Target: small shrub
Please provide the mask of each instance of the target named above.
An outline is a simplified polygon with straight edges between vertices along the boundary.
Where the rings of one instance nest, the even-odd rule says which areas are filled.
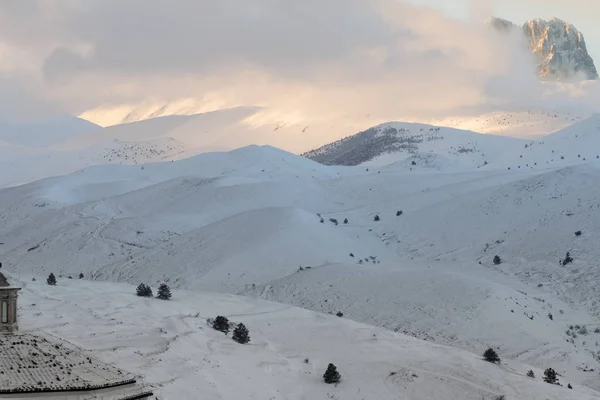
[[[558,381],[556,372],[551,368],[547,368],[544,372],[544,382],[551,384],[558,384]]]
[[[530,378],[535,378],[535,375],[533,371],[531,370],[530,369],[527,373],[527,376]]]
[[[600,333],[600,328],[598,327],[594,329],[594,333],[598,333],[596,334]]]
[[[52,273],[50,273],[47,279],[47,284],[50,285],[54,286],[57,283],[55,275]]]
[[[165,283],[164,283],[159,286],[158,292],[156,297],[159,299],[164,300],[169,300],[172,296],[170,289]]]
[[[579,330],[578,333],[581,335],[587,335],[588,333],[587,327],[586,326],[582,326]]]
[[[493,363],[499,363],[500,361],[500,359],[498,355],[494,349],[490,348],[489,348],[484,352],[483,356],[485,361]]]
[[[337,226],[338,224],[338,223],[337,219],[333,218],[331,218],[328,220]]]
[[[338,317],[343,317],[344,314],[340,311],[338,311],[336,315]]]
[[[343,222],[344,224],[348,224],[348,222],[349,222],[347,218],[345,218]]]
[[[562,262],[562,266],[565,266],[573,262],[575,260],[570,256],[570,252],[567,252],[566,255],[565,259]]]
[[[84,274],[82,273],[79,274],[79,279],[83,279],[84,278]]]
[[[320,223],[324,224],[322,223],[324,223],[324,219],[322,217],[320,220]]]
[[[582,231],[576,231],[575,234],[577,236],[581,236],[582,235]]]
[[[153,296],[152,289],[148,286],[142,283],[137,287],[136,292],[137,296],[144,297],[151,297]]]
[[[404,213],[403,212],[402,210],[398,210],[396,214],[396,216],[400,216]]]
[[[337,368],[334,364],[330,363],[326,371],[323,376],[324,382],[328,384],[332,384],[339,383],[341,376],[337,370]]]
[[[550,313],[548,313],[548,318],[551,320],[553,320],[553,315]]]
[[[220,331],[226,334],[228,333],[230,328],[229,325],[229,320],[225,317],[221,316],[217,316],[213,322],[212,328],[216,330]]]
[[[239,323],[236,327],[233,332],[233,340],[241,344],[246,344],[251,341],[250,340],[249,332],[248,330],[243,323]]]
[[[309,364],[310,362],[309,358],[305,358],[304,361],[305,364]]]
[[[415,161],[411,161],[413,162],[411,163],[414,167],[415,166],[417,165]]]
[[[68,279],[73,279],[71,275],[70,276],[69,274]]]
[[[351,255],[349,256],[355,258],[354,254],[352,253],[348,254]]]
[[[374,220],[374,221],[378,222],[376,221],[380,221],[380,217],[377,215],[375,215]]]
[[[502,263],[502,262],[501,258],[497,255],[495,257],[494,255],[493,263],[496,265],[498,265]]]
[[[568,389],[573,389],[572,385],[570,383],[567,385]]]

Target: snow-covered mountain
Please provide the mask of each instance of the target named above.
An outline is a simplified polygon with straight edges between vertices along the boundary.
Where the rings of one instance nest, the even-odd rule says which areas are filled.
[[[484,135],[472,132],[442,127],[437,127],[428,125],[393,122],[380,125],[303,154],[305,157],[326,165],[339,165],[354,166],[363,164],[374,165],[384,165],[395,161],[408,160],[411,165],[423,167],[444,168],[444,166],[461,167],[469,169],[490,164],[506,152],[515,150],[523,146],[524,140],[491,135]]]
[[[551,80],[585,79],[589,80],[598,79],[598,73],[593,60],[588,52],[583,34],[571,24],[560,19],[554,18],[550,20],[536,19],[527,21],[521,28],[525,37],[530,51],[537,57],[539,73],[542,79]],[[520,28],[513,23],[500,18],[491,18],[487,22],[500,32],[510,32]]]
[[[53,120],[47,123],[11,125],[10,129],[0,130],[0,167],[6,172],[0,175],[0,187],[24,183],[57,175],[67,174],[89,166],[111,164],[136,164],[185,158],[202,152],[231,149],[249,144],[254,140],[260,141],[262,136],[250,127],[244,125],[242,121],[256,112],[256,108],[239,108],[189,116],[169,116],[103,128],[80,119],[73,118],[74,122],[69,125]]]
[[[541,61],[539,65],[541,76],[546,79],[568,79],[580,73],[586,79],[598,79],[598,74],[592,58],[588,53],[584,37],[573,25],[559,19],[555,18],[548,21],[537,19],[526,22],[523,28],[531,50]]]
[[[4,270],[41,279],[53,271],[62,281],[81,272],[89,279],[155,284],[166,282],[174,288],[250,295],[327,313],[343,312],[345,318],[379,326],[442,345],[451,345],[478,354],[490,345],[499,348],[505,359],[543,369],[551,366],[572,383],[600,389],[594,371],[600,368],[595,329],[600,326],[596,282],[599,278],[595,265],[600,228],[596,183],[600,176],[600,161],[592,157],[570,157],[571,152],[600,147],[596,119],[591,119],[537,142],[431,128],[399,132],[415,126],[391,125],[379,127],[367,143],[378,143],[376,135],[390,127],[411,139],[395,145],[401,150],[385,163],[381,156],[366,167],[326,166],[272,147],[249,146],[232,152],[210,153],[178,161],[139,165],[98,166],[67,175],[0,190],[0,256]],[[542,158],[550,150],[542,141],[568,154],[563,163],[507,169],[517,150]],[[418,158],[406,158],[404,145],[419,146]],[[481,153],[490,151],[488,165],[480,164]],[[427,154],[435,168],[424,168]],[[568,251],[573,262],[562,265]],[[503,260],[499,265],[492,262],[496,254]],[[490,153],[502,145],[506,152]]]

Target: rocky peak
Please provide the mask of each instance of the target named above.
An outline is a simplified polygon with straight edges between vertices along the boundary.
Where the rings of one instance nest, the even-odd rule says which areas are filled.
[[[540,60],[539,68],[541,77],[547,79],[568,79],[581,72],[586,79],[598,79],[598,74],[592,58],[588,53],[583,35],[570,23],[555,18],[549,21],[537,19],[526,22],[523,29],[528,41],[529,48]]]
[[[519,27],[512,22],[504,19],[494,17],[490,17],[485,23],[489,25],[501,32],[509,32],[513,30],[518,28]]]
[[[538,58],[538,67],[541,78],[547,80],[565,80],[577,78],[590,79],[598,79],[598,74],[593,60],[588,52],[583,34],[576,29],[573,25],[557,18],[553,18],[549,21],[538,19],[528,21],[523,25],[522,30],[530,50]],[[498,18],[491,18],[487,23],[500,32],[511,31],[519,27],[509,21]]]

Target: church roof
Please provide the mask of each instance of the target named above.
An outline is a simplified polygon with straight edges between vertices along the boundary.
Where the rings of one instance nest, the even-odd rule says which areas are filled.
[[[47,338],[30,334],[0,335],[0,384],[0,399],[3,394],[84,391],[132,385],[136,383],[135,377],[110,365],[101,362],[64,343]],[[115,398],[120,398],[115,393]]]

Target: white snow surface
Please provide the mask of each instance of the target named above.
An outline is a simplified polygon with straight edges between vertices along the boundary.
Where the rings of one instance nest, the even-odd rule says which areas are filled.
[[[426,152],[396,158],[392,164],[351,167],[325,166],[270,146],[250,146],[229,152],[208,153],[177,161],[138,165],[106,165],[0,190],[0,257],[3,269],[27,284],[22,299],[24,329],[42,328],[99,353],[130,372],[144,371],[147,380],[158,387],[163,398],[232,398],[233,393],[249,393],[245,398],[302,399],[324,398],[493,399],[505,393],[508,399],[584,399],[597,397],[600,350],[598,267],[600,161],[594,153],[600,146],[599,116],[534,142],[493,136],[474,143],[474,132],[463,132],[429,144]],[[206,328],[203,320],[221,313],[247,324],[256,339],[240,356],[238,345]],[[172,302],[135,298],[132,286],[144,282],[154,287],[166,281],[176,293]],[[347,378],[340,386],[323,388],[320,378],[327,362],[335,362]],[[573,383],[574,391],[541,383],[539,377],[548,366],[559,372],[562,384]],[[500,366],[481,364],[479,355],[489,346],[496,347],[505,363]],[[43,282],[51,271],[58,276],[59,288],[47,287]],[[480,151],[451,153],[453,148],[471,143]],[[328,313],[344,312],[343,320],[290,307]],[[279,304],[235,297],[234,293],[275,301]],[[433,168],[409,162],[429,157]],[[533,381],[522,375],[532,367],[539,379]],[[560,264],[568,251],[574,260],[566,266]],[[476,159],[485,153],[490,162],[484,166]],[[496,254],[503,260],[498,266],[492,262]],[[85,274],[84,281],[67,278]],[[400,333],[426,341],[411,340]]]
[[[503,395],[508,399],[552,400],[574,399],[583,400],[600,399],[600,394],[580,385],[567,390],[565,377],[560,379],[565,386],[545,384],[541,378],[543,372],[534,367],[535,380],[525,376],[530,366],[508,360],[493,364],[483,361],[481,356],[457,349],[419,340],[383,329],[286,305],[224,294],[175,290],[170,301],[134,296],[135,287],[126,284],[59,279],[58,286],[49,286],[22,274],[19,283],[23,288],[20,298],[21,329],[57,337],[90,352],[103,361],[135,373],[155,392],[157,399],[183,399],[228,400],[233,398],[262,400],[361,399],[467,400],[496,399]],[[242,346],[207,324],[207,319],[225,315],[232,322],[245,324],[250,332],[251,342]],[[335,363],[343,379],[336,385],[324,384],[322,376],[329,363]]]

